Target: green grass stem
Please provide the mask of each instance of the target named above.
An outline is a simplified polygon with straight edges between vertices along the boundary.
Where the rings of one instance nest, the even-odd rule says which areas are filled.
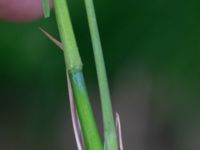
[[[81,67],[82,65],[81,59],[79,53],[73,29],[69,13],[68,6],[66,0],[54,0],[54,4],[56,16],[58,27],[60,33],[61,39],[64,49],[64,54],[67,70],[70,70],[74,68],[75,67]]]
[[[94,5],[93,0],[84,0],[85,2],[86,9],[89,26],[92,42],[95,60],[97,72],[99,86],[101,101],[103,115],[104,131],[104,136],[107,150],[118,150],[118,146],[117,139],[115,124],[114,119],[112,108],[111,100],[110,95],[108,82],[107,78],[105,65],[104,61],[103,54],[100,37],[98,27],[97,22]]]
[[[98,132],[98,128],[97,130],[94,118],[90,105],[88,95],[86,89],[82,71],[77,69],[76,72],[71,73],[69,74],[71,82],[74,95],[76,103],[77,110],[79,115],[80,122],[85,141],[86,150],[103,150],[103,147],[101,141],[100,143],[100,138]]]
[[[66,0],[54,0],[54,4],[57,21],[59,31],[64,49],[63,49],[65,60],[67,71],[69,74],[70,79],[72,86],[74,96],[80,122],[87,150],[103,150],[103,148],[98,130],[96,124],[92,110],[90,104],[86,88],[82,72],[82,64],[74,34],[72,26],[68,8]]]

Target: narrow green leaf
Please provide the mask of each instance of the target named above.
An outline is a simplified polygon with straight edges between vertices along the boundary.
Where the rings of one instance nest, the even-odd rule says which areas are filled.
[[[50,17],[50,13],[49,0],[42,0],[43,10],[43,11],[45,18],[46,18]]]
[[[84,0],[85,2],[86,9],[88,20],[89,26],[92,42],[95,60],[97,73],[101,100],[102,109],[103,117],[104,131],[104,135],[106,147],[107,150],[118,150],[118,146],[116,130],[114,120],[110,95],[109,87],[107,78],[106,71],[103,54],[101,42],[98,27],[97,22],[94,5],[93,0]]]

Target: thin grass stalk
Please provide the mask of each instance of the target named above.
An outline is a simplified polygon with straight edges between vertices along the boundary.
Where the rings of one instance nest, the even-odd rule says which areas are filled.
[[[96,124],[89,100],[85,84],[82,71],[82,64],[79,53],[74,34],[71,22],[68,8],[66,0],[54,0],[54,4],[57,21],[59,31],[64,49],[63,48],[64,53],[66,68],[67,68],[67,72],[69,75],[72,87],[79,118],[80,119],[81,129],[82,129],[86,147],[87,150],[102,150],[103,148],[98,130]]]
[[[104,131],[104,135],[106,147],[107,150],[118,150],[118,146],[117,139],[115,124],[111,101],[109,87],[107,78],[106,71],[103,54],[101,42],[96,18],[94,5],[93,0],[84,0],[85,2],[86,9],[89,26],[92,42],[95,60],[97,72],[99,86],[101,101],[103,116]]]

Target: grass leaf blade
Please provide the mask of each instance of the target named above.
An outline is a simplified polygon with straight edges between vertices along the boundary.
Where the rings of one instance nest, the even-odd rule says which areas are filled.
[[[42,0],[42,3],[44,16],[46,18],[50,17],[50,13],[49,0]]]
[[[100,36],[98,28],[97,22],[94,5],[93,0],[84,0],[85,2],[86,9],[89,26],[92,42],[95,60],[97,73],[99,86],[101,101],[103,117],[104,131],[104,135],[106,147],[107,150],[118,150],[118,146],[117,139],[115,124],[114,120],[114,116],[113,114],[111,101],[109,87],[107,78],[105,65],[104,61],[103,52],[101,44]]]

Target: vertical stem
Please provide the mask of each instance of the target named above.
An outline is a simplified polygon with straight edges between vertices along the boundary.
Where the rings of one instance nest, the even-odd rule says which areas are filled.
[[[85,85],[83,75],[81,70],[78,70],[74,72],[69,74],[71,80],[73,92],[75,97],[77,110],[79,115],[80,122],[85,141],[86,149],[89,150],[103,150],[103,149],[100,138],[98,132],[95,122],[94,118],[90,105],[88,96]]]
[[[72,25],[69,13],[68,6],[66,0],[54,0],[54,4],[56,16],[58,27],[60,33],[61,39],[64,49],[64,53],[67,70],[70,70],[74,68],[74,67],[78,67],[82,66],[82,64],[78,49]]]
[[[72,86],[73,92],[75,98],[75,102],[77,107],[78,114],[80,121],[87,150],[103,150],[101,140],[99,134],[90,104],[82,72],[82,65],[80,57],[73,30],[71,22],[68,8],[66,0],[54,0],[55,11],[59,30],[64,49],[65,63],[66,63],[67,71],[69,74]]]
[[[85,0],[85,3],[88,20],[92,42],[94,53],[96,66],[98,78],[99,87],[101,99],[102,110],[103,114],[104,130],[105,137],[106,147],[107,150],[118,150],[118,148],[116,132],[113,114],[111,100],[110,95],[108,82],[107,78],[105,65],[103,55],[100,37],[98,29],[98,27],[95,12],[93,0]]]

